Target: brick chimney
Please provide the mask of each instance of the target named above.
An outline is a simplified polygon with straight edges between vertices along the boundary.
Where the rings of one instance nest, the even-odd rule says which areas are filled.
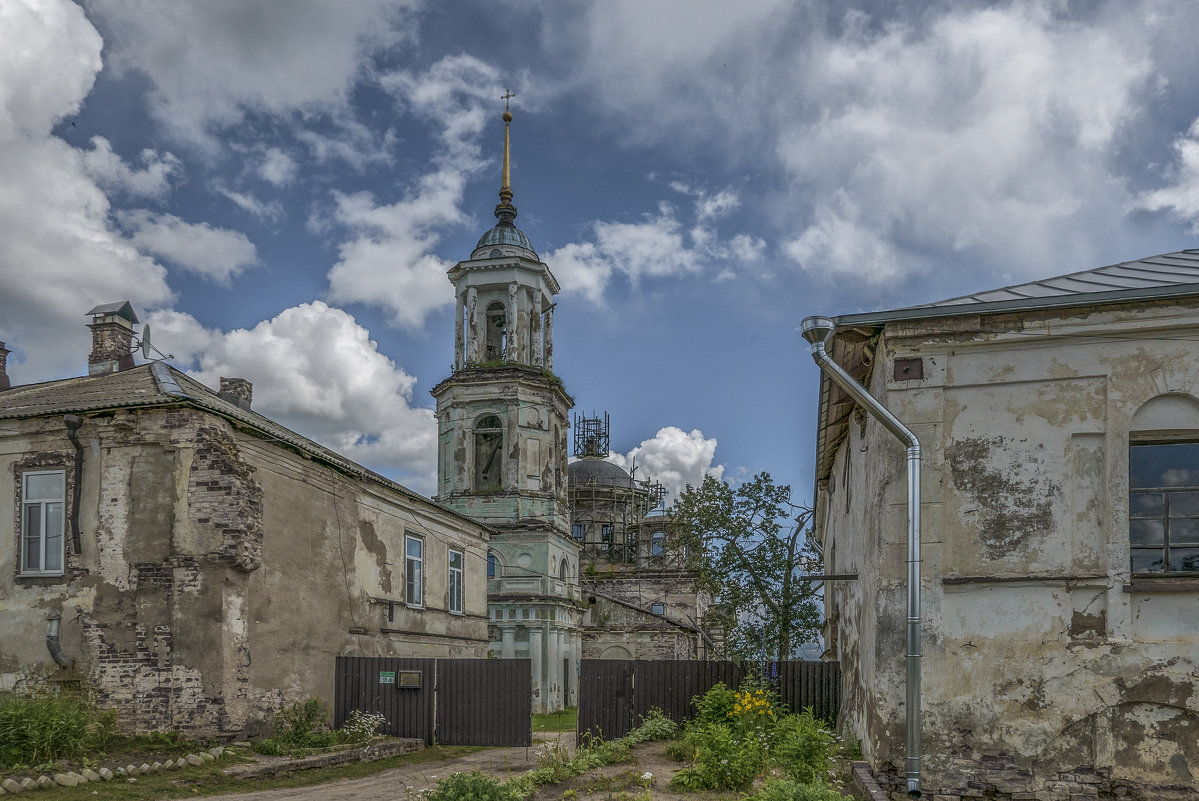
[[[92,350],[89,356],[89,375],[100,375],[129,369],[135,366],[132,351],[133,325],[140,322],[128,301],[124,301],[97,306],[88,312],[93,321],[88,326],[92,331]]]
[[[240,408],[247,411],[251,410],[252,394],[252,383],[246,379],[221,377],[218,397],[236,405]]]
[[[0,390],[10,389],[11,383],[6,371],[6,364],[7,356],[11,351],[5,348],[5,343],[0,340]]]

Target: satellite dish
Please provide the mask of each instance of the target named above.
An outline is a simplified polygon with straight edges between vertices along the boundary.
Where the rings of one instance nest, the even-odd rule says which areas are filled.
[[[144,360],[148,361],[160,359],[174,359],[173,354],[165,354],[157,348],[151,342],[151,331],[149,323],[143,325],[141,334],[139,339],[140,343],[140,349]],[[157,357],[157,359],[152,359],[151,354],[151,350]]]

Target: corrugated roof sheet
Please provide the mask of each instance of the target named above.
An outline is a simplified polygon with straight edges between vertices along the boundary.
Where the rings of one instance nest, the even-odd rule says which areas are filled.
[[[917,319],[955,314],[1073,306],[1097,303],[1148,299],[1199,294],[1199,249],[1188,249],[1021,284],[1014,285],[899,309],[844,315],[835,318],[839,325],[881,324],[891,320]]]

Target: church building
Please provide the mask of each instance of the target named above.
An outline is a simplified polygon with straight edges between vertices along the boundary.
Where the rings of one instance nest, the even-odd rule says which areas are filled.
[[[575,669],[581,654],[580,638],[583,607],[578,585],[578,545],[571,536],[567,488],[566,430],[573,401],[553,371],[552,336],[553,298],[560,286],[525,234],[513,224],[517,214],[510,182],[509,130],[512,114],[506,108],[502,177],[496,225],[482,236],[469,259],[459,262],[447,273],[456,293],[454,373],[432,389],[438,424],[438,502],[495,530],[488,559],[489,653],[502,658],[530,658],[532,665],[534,712],[549,712],[576,703]]]

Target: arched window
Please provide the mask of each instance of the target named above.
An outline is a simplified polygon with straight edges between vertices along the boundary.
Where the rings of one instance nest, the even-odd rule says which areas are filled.
[[[662,556],[665,552],[666,535],[664,531],[659,530],[654,532],[651,536],[651,555],[655,557]]]
[[[485,360],[489,362],[505,359],[506,329],[506,314],[504,304],[498,301],[494,301],[487,305],[486,314]]]
[[[559,578],[564,582],[568,580],[568,564],[567,559],[563,558],[560,563]]]
[[[476,491],[500,490],[502,479],[503,455],[503,426],[498,416],[488,415],[480,419],[475,426],[474,440],[475,444],[474,453],[474,487]]]
[[[1140,408],[1132,419],[1129,441],[1129,533],[1131,570],[1133,574],[1174,573],[1193,573],[1199,571],[1199,402],[1187,395],[1167,394],[1151,399]]]
[[[487,578],[489,579],[498,578],[501,574],[501,572],[498,560],[494,552],[489,551],[487,558]]]

